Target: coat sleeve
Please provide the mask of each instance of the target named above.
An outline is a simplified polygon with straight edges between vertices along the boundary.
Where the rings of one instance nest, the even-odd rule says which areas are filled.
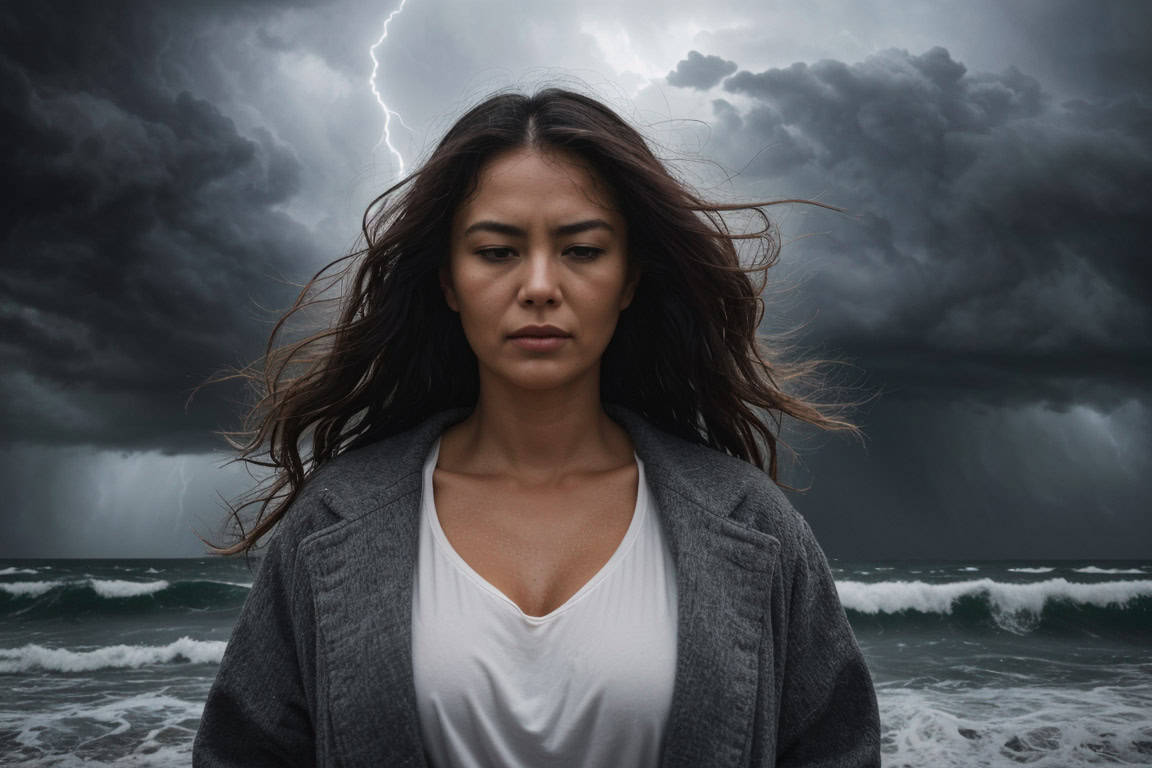
[[[276,528],[234,627],[209,693],[192,749],[193,768],[259,768],[263,766],[311,766],[316,764],[315,737],[310,704],[314,699],[314,671],[311,665],[313,611],[306,571],[295,557],[300,536],[297,525],[286,525],[288,514]]]
[[[777,768],[880,768],[880,726],[877,701],[870,673],[838,596],[829,565],[807,522],[797,514],[797,535],[784,642],[786,646],[782,673],[777,734]]]

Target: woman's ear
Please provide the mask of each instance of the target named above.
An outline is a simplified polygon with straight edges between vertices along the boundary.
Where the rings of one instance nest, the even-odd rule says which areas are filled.
[[[459,312],[459,308],[452,283],[450,269],[446,266],[441,266],[438,270],[440,286],[446,302],[453,311]]]
[[[629,276],[622,295],[622,302],[620,308],[621,312],[628,307],[632,302],[639,281],[642,273],[639,267],[629,267]]]

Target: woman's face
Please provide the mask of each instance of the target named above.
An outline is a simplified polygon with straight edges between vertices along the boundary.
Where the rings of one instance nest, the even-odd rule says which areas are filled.
[[[619,314],[631,302],[636,280],[628,281],[627,224],[614,206],[604,185],[570,154],[524,148],[499,154],[481,168],[475,193],[453,214],[449,266],[441,271],[440,279],[446,301],[460,315],[463,330],[479,361],[481,380],[492,375],[514,386],[527,389],[550,389],[590,379],[598,388],[600,359],[614,332]],[[553,325],[568,336],[540,345],[513,340],[513,335],[527,325]]]

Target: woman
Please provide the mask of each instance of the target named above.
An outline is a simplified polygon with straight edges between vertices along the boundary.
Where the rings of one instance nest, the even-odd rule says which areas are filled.
[[[363,766],[878,766],[879,727],[873,684],[813,533],[776,485],[776,438],[755,409],[834,429],[856,428],[775,384],[813,369],[765,362],[756,341],[763,306],[718,211],[737,208],[705,204],[669,175],[638,133],[605,106],[581,94],[551,88],[535,95],[497,94],[459,118],[421,169],[373,202],[388,201],[364,228],[367,245],[334,328],[272,354],[244,456],[267,444],[275,483],[251,502],[274,507],[226,555],[248,549],[278,523],[205,705],[193,755],[195,766],[322,765]],[[308,471],[297,446],[307,430],[313,442]],[[766,471],[757,434],[770,448]]]

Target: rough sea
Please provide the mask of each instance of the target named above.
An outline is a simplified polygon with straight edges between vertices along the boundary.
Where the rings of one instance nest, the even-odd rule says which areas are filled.
[[[883,758],[886,768],[920,767],[1152,765],[1152,561],[913,561],[851,562],[832,560],[839,593],[870,666],[877,688],[883,731]],[[243,561],[206,558],[149,560],[0,560],[0,764],[37,766],[186,766],[205,698],[231,630],[254,577]]]

